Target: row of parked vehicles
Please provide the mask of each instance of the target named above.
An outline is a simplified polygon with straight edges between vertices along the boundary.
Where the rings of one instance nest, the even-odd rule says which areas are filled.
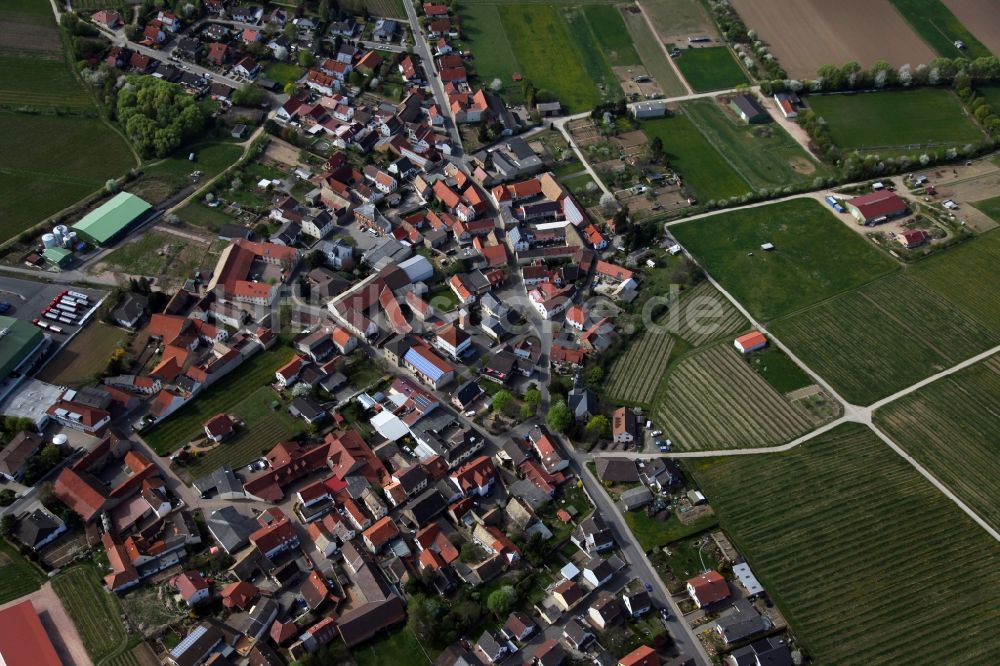
[[[34,319],[33,322],[36,326],[54,333],[63,333],[63,328],[58,324],[79,325],[90,307],[90,297],[80,292],[64,290],[50,302],[39,318]]]

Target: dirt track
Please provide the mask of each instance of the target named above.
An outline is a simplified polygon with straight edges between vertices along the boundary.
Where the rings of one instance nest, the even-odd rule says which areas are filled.
[[[944,4],[948,7],[969,31],[996,55],[1000,53],[1000,8],[996,3],[986,2],[982,0],[944,0]]]
[[[749,28],[756,29],[791,78],[812,78],[820,66],[830,64],[839,66],[854,60],[866,67],[878,60],[886,60],[896,67],[907,63],[914,65],[931,62],[935,54],[913,31],[888,0],[773,0],[762,2],[755,0],[732,0],[733,5]]]
[[[52,587],[51,582],[46,582],[40,590],[3,605],[0,608],[6,608],[22,601],[30,599],[60,659],[65,666],[93,666],[77,630]]]

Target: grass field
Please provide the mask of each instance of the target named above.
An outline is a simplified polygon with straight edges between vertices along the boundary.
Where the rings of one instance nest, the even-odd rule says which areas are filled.
[[[104,258],[94,268],[94,272],[112,271],[121,274],[146,276],[157,279],[161,285],[172,281],[182,283],[196,271],[213,267],[226,242],[218,239],[199,241],[158,230],[154,228],[126,242]]]
[[[940,0],[890,0],[921,38],[936,52],[941,56],[951,58],[965,57],[971,59],[993,56]],[[965,43],[965,50],[958,49],[955,45],[956,39]]]
[[[602,53],[611,65],[635,65],[640,64],[641,60],[632,42],[630,35],[625,28],[621,14],[615,6],[607,4],[582,5],[581,12],[586,21],[587,26]]]
[[[352,650],[352,655],[358,666],[398,666],[402,664],[429,664],[430,660],[412,631],[407,626],[395,632],[381,637]]]
[[[5,603],[22,596],[38,590],[45,579],[45,575],[33,564],[22,556],[8,543],[0,538],[0,604]]]
[[[91,115],[96,115],[92,99],[88,93],[77,80],[59,53],[53,58],[31,52],[15,55],[8,51],[0,51],[0,106],[15,109],[26,107],[37,109],[60,109],[72,112],[87,112]]]
[[[809,96],[807,100],[809,106],[826,121],[832,141],[842,149],[852,150],[857,149],[871,150],[900,148],[931,143],[942,144],[962,144],[975,142],[983,138],[983,134],[966,115],[956,95],[949,90],[932,88],[871,93],[819,95]]]
[[[217,232],[221,229],[223,225],[234,222],[234,218],[221,211],[219,208],[212,208],[201,203],[197,202],[192,202],[175,212],[181,220],[188,224]]]
[[[627,11],[622,11],[622,18],[631,37],[633,46],[650,75],[659,83],[666,97],[680,96],[686,94],[687,90],[674,69],[670,64],[659,42],[641,13],[634,13]]]
[[[68,387],[77,388],[92,381],[104,372],[112,354],[126,338],[125,332],[96,320],[90,324],[53,358],[37,376],[40,380]]]
[[[1000,85],[988,85],[984,86],[977,86],[974,91],[980,96],[984,98],[995,111],[1000,109]]]
[[[268,64],[264,71],[264,76],[273,80],[282,88],[287,84],[296,82],[306,73],[304,69],[292,63],[275,61]]]
[[[610,64],[637,64],[640,60],[628,40],[620,15],[611,7],[568,8],[564,5],[534,4],[489,4],[471,3],[462,7],[463,31],[473,50],[476,75],[485,85],[498,78],[503,83],[506,96],[515,102],[521,99],[521,86],[511,80],[516,71],[538,89],[551,92],[567,111],[578,112],[592,108],[603,100],[622,97],[620,87],[610,69]]]
[[[0,241],[8,239],[103,187],[108,178],[120,176],[136,164],[124,140],[97,119],[72,116],[47,116],[0,112],[0,184]]]
[[[694,463],[693,472],[733,542],[787,618],[795,634],[816,663],[845,665],[868,664],[987,663],[1000,647],[1000,638],[993,629],[1000,618],[1000,551],[988,535],[863,425],[844,425],[787,453],[714,459]]]
[[[755,190],[767,189],[774,190],[785,186],[811,182],[817,176],[830,176],[832,172],[830,168],[817,162],[777,123],[758,125],[747,125],[724,112],[714,100],[694,100],[681,105],[685,114],[727,163]]]
[[[197,144],[183,149],[176,154],[143,167],[141,177],[126,185],[126,190],[154,204],[162,202],[181,189],[193,183],[190,175],[197,170],[203,174],[197,182],[202,184],[239,160],[243,149],[231,142],[219,141]],[[195,153],[196,159],[193,163],[187,159],[191,152]]]
[[[773,323],[771,330],[816,372],[827,380],[846,399],[855,404],[869,404],[1000,343],[1000,336],[965,314],[945,299],[908,278],[910,271],[905,275],[895,275],[843,294]]]
[[[778,445],[806,432],[818,424],[804,411],[791,404],[750,367],[728,343],[721,342],[700,352],[683,357],[668,375],[662,401],[655,409],[655,421],[678,450],[715,450]]]
[[[975,202],[971,204],[996,222],[1000,222],[1000,196],[999,196]]]
[[[838,220],[822,205],[812,199],[799,199],[782,203],[730,212],[672,227],[673,234],[731,294],[759,318],[769,320],[807,306],[896,270],[895,264]],[[776,248],[770,252],[760,251],[760,244],[772,242]]]
[[[663,546],[714,527],[719,522],[715,516],[704,517],[689,525],[681,522],[676,516],[672,516],[665,521],[661,521],[646,515],[644,511],[630,511],[622,513],[626,522],[642,548],[647,553],[657,550]]]
[[[998,441],[997,434],[1000,430],[1000,358],[994,357],[930,384],[878,410],[875,415],[876,424],[928,470],[967,503],[974,511],[995,528],[1000,529],[1000,475],[997,470]]]
[[[243,420],[246,426],[234,437],[196,459],[184,468],[193,480],[208,474],[225,464],[235,469],[260,456],[263,450],[271,448],[279,442],[294,438],[304,430],[304,422],[288,413],[283,402],[278,410],[272,410],[271,405],[277,398],[274,392],[268,387],[259,387],[229,409],[227,413],[235,414]]]
[[[96,663],[124,648],[128,638],[121,621],[121,608],[117,597],[105,590],[95,566],[84,564],[67,569],[53,579],[53,586],[76,627],[91,659]]]
[[[259,352],[234,371],[200,394],[196,400],[190,402],[165,420],[143,433],[142,438],[160,454],[169,453],[197,436],[206,420],[216,414],[230,411],[255,388],[267,386],[274,380],[274,372],[291,358],[292,350],[277,346],[269,350]]]
[[[662,38],[666,38],[672,35],[693,34],[709,36],[715,34],[713,21],[703,5],[697,0],[645,0],[642,4],[643,9],[648,12],[653,26]]]
[[[762,349],[748,354],[744,357],[757,374],[764,378],[779,393],[785,394],[814,384],[813,380],[781,350],[774,346],[770,345]]]
[[[680,113],[671,117],[643,121],[640,126],[650,139],[658,137],[662,140],[665,154],[670,163],[682,176],[686,185],[700,201],[727,199],[748,193],[751,189],[743,179],[722,157],[699,131],[686,114]]]
[[[746,75],[727,47],[723,46],[682,49],[682,55],[675,60],[684,77],[695,92],[707,92],[732,88],[749,82]]]

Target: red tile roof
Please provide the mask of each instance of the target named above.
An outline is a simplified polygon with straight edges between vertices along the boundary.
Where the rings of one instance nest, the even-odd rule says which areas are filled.
[[[687,580],[687,584],[692,587],[700,605],[704,606],[730,597],[730,591],[727,583],[724,577],[718,572],[713,570]]]

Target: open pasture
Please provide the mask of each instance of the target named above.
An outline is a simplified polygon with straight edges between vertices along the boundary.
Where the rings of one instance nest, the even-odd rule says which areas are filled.
[[[919,35],[938,55],[950,58],[965,57],[973,59],[992,55],[989,50],[969,31],[942,0],[890,0]],[[967,19],[997,24],[996,7],[988,8],[989,3],[978,2],[978,10],[967,11],[971,5],[965,5]],[[957,41],[964,43],[964,49],[955,45]]]
[[[841,0],[835,3],[824,0],[732,0],[732,4],[748,27],[756,31],[791,78],[812,79],[820,66],[831,64],[838,66],[855,61],[868,68],[877,61],[886,60],[895,67],[908,63],[914,66],[929,63],[935,56],[934,52],[919,38],[888,0]],[[809,29],[795,29],[790,26],[809,26]]]
[[[611,65],[639,64],[639,58],[631,44],[619,13],[611,6],[600,5],[573,7],[563,4],[488,4],[472,3],[462,8],[464,33],[471,44],[476,74],[485,85],[498,78],[503,84],[508,98],[521,100],[521,85],[512,81],[513,74],[518,73],[538,89],[548,91],[570,112],[580,112],[594,107],[603,100],[621,98],[621,89],[610,69]]]
[[[726,45],[705,47],[683,49],[677,63],[684,77],[695,92],[707,92],[732,88],[748,82],[747,76]]]
[[[843,294],[773,323],[771,328],[810,368],[828,381],[846,399],[855,404],[869,404],[1000,343],[998,335],[965,314],[944,298],[922,287],[904,275],[897,274]]]
[[[668,375],[663,400],[654,413],[656,421],[680,451],[715,450],[779,445],[818,426],[807,414],[790,403],[749,366],[727,342],[721,342],[705,350],[683,357]]]
[[[104,186],[106,179],[119,176],[135,164],[130,151],[122,138],[96,119],[74,116],[46,116],[0,112],[0,153],[3,157],[0,174],[0,241],[10,238]]]
[[[681,40],[686,41],[688,37],[702,36],[715,39],[719,36],[714,23],[709,13],[703,4],[697,0],[643,0],[641,4],[643,11],[647,13],[654,28],[660,39],[666,42],[677,41]]]
[[[911,146],[973,143],[983,138],[983,134],[966,114],[956,95],[949,90],[932,88],[853,94],[812,95],[807,98],[808,105],[827,123],[832,141],[841,149],[874,152],[881,150],[905,149]]]
[[[934,382],[878,410],[874,417],[878,426],[969,505],[972,509],[995,528],[1000,528],[1000,469],[997,462],[1000,446],[996,437],[1000,429],[1000,357],[994,356],[985,361]]]
[[[713,100],[693,100],[682,104],[684,112],[708,141],[739,174],[755,189],[776,189],[790,184],[811,182],[816,176],[830,176],[831,170],[814,159],[777,123],[750,125],[744,123],[723,109]]]
[[[756,317],[770,320],[815,303],[896,270],[896,265],[840,221],[824,206],[812,199],[797,199],[791,201],[730,212],[670,227],[672,233],[719,282]],[[761,243],[774,243],[775,249],[769,252],[760,249]]]
[[[720,519],[721,524],[790,623],[797,638],[816,663],[850,666],[871,664],[986,663],[1000,646],[1000,636],[993,630],[1000,616],[1000,554],[995,541],[866,427],[850,423],[785,453],[723,458],[695,462],[693,472]]]
[[[642,121],[641,127],[651,140],[658,137],[662,140],[665,156],[682,177],[686,186],[698,200],[705,201],[737,197],[750,192],[751,188],[737,172],[729,165],[700,132],[688,116],[682,112],[669,117]]]

